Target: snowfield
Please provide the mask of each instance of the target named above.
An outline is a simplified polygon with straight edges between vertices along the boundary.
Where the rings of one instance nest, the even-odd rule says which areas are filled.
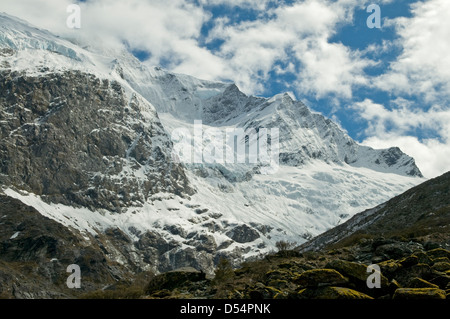
[[[140,233],[150,230],[157,231],[166,238],[181,243],[183,247],[193,247],[190,234],[205,234],[213,237],[218,251],[231,252],[240,247],[243,259],[275,250],[275,243],[281,240],[302,243],[347,220],[357,213],[376,206],[424,181],[410,157],[396,150],[375,150],[359,145],[335,124],[321,115],[310,111],[303,103],[294,100],[287,94],[281,94],[269,99],[244,95],[234,84],[200,80],[186,75],[175,74],[140,62],[127,52],[108,52],[100,48],[86,49],[7,15],[0,14],[0,48],[11,48],[12,52],[0,51],[0,69],[6,69],[37,77],[50,73],[76,70],[118,82],[131,100],[133,96],[147,101],[153,108],[141,109],[142,117],[135,121],[144,122],[158,116],[169,137],[174,130],[181,128],[193,130],[194,120],[202,120],[205,128],[241,128],[245,129],[280,128],[280,166],[271,171],[257,165],[239,164],[184,164],[187,176],[196,193],[186,199],[167,192],[154,194],[147,202],[130,207],[120,214],[102,210],[97,211],[46,202],[38,196],[3,184],[3,192],[35,208],[42,214],[64,225],[87,235],[102,232],[111,227],[118,227],[131,238],[137,240]],[[147,179],[145,168],[138,171],[125,168],[118,178],[132,174],[142,179]],[[240,236],[236,235],[236,227],[245,224],[252,230]],[[132,142],[128,151],[124,156],[128,156],[133,148]],[[171,230],[174,226],[180,229],[177,233]]]

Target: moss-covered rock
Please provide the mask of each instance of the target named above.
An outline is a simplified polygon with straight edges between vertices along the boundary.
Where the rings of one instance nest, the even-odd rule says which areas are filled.
[[[446,257],[440,257],[436,258],[432,260],[434,262],[432,263],[441,262],[445,262],[450,263],[450,259]]]
[[[404,267],[395,273],[395,278],[403,287],[407,287],[409,286],[412,279],[418,277],[416,278],[421,278],[427,280],[431,279],[433,276],[431,267],[429,265],[420,263],[409,267]]]
[[[289,270],[289,269],[284,268],[278,269],[280,268],[271,270],[265,274],[264,279],[267,283],[268,282],[275,280],[278,280],[291,279],[298,275],[298,273],[294,273]]]
[[[304,272],[298,276],[293,280],[295,284],[297,284],[302,287],[318,287],[323,286],[342,285],[348,283],[348,279],[341,274],[337,271],[333,269],[311,269],[313,270],[308,270]]]
[[[157,275],[150,281],[145,290],[146,294],[152,294],[158,291],[165,290],[170,290],[181,287],[188,284],[195,282],[202,281],[206,279],[205,273],[196,270],[191,268],[185,268]]]
[[[273,287],[267,286],[261,283],[257,283],[256,285],[248,289],[246,293],[247,297],[251,299],[284,299],[287,297],[287,293],[285,293],[279,289]]]
[[[268,286],[273,287],[277,289],[295,289],[296,285],[295,285],[291,282],[287,280],[281,279],[275,279],[277,280],[272,280],[267,283]]]
[[[410,255],[410,256],[404,258],[399,261],[402,266],[405,267],[409,267],[415,265],[419,263],[419,259],[418,257],[414,255]]]
[[[269,271],[265,274],[263,282],[267,286],[285,290],[295,290],[297,287],[297,285],[293,283],[293,279],[297,277],[300,273],[292,271],[291,272],[291,268],[280,268]]]
[[[415,277],[415,278],[412,279],[410,283],[409,288],[439,288],[439,286],[438,286],[420,278]]]
[[[392,279],[389,284],[388,288],[388,292],[391,297],[399,287],[400,289],[401,287],[401,285],[394,279]]]
[[[357,263],[344,260],[334,260],[326,265],[326,267],[337,270],[339,272],[344,276],[349,279],[350,283],[349,287],[374,297],[378,297],[389,293],[389,282],[388,278],[383,275],[383,271],[380,271],[380,288],[369,288],[367,281],[372,274],[373,274],[365,264]],[[399,263],[399,267],[401,266]]]
[[[448,262],[435,262],[432,267],[432,269],[437,271],[444,272],[448,270],[450,270],[450,263]]]
[[[429,280],[430,282],[439,286],[439,288],[443,289],[447,289],[448,286],[450,286],[450,274],[448,274],[441,272],[435,271],[433,274],[433,278]]]
[[[297,297],[301,299],[374,299],[368,295],[352,289],[343,287],[339,287],[327,286],[328,287],[314,288],[305,288],[301,290],[297,293]]]
[[[440,289],[434,288],[400,288],[396,290],[394,294],[393,299],[446,299],[446,295],[445,291]]]
[[[433,258],[433,259],[441,257],[446,257],[450,259],[450,251],[442,248],[438,248],[431,250],[425,253],[430,257]]]
[[[342,260],[333,260],[326,265],[326,268],[334,269],[347,277],[365,281],[367,278],[367,267],[366,265],[348,261]]]
[[[370,274],[368,271],[368,266],[363,264],[342,260],[333,260],[325,266],[328,268],[334,269],[349,279],[353,283],[357,285],[355,286],[360,286],[367,287],[367,279]],[[386,287],[390,281],[386,278],[383,274],[381,270],[381,285]]]
[[[154,298],[166,298],[171,296],[173,292],[167,289],[162,289],[164,290],[160,290],[153,292],[151,296]]]
[[[416,256],[418,259],[418,263],[426,264],[431,265],[433,264],[433,260],[424,252],[422,251],[418,251],[414,253],[413,256]]]
[[[391,259],[379,263],[377,264],[380,268],[381,273],[388,278],[393,278],[394,275],[396,271],[400,269],[402,266],[398,261]]]

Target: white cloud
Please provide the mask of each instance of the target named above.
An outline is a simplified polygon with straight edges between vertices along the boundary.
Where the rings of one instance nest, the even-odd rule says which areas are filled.
[[[205,5],[223,5],[231,7],[238,6],[236,7],[246,8],[250,8],[254,10],[262,10],[266,9],[267,5],[272,2],[276,2],[278,0],[257,0],[259,1],[251,0],[199,0],[200,4]]]
[[[450,110],[436,105],[426,111],[422,109],[414,108],[412,102],[402,99],[398,99],[394,102],[395,106],[390,111],[382,105],[375,103],[369,99],[354,104],[353,108],[358,111],[361,117],[368,122],[368,127],[365,132],[368,137],[362,143],[375,148],[387,148],[393,145],[400,147],[407,154],[415,158],[417,164],[425,176],[431,178],[442,174],[450,169]],[[438,136],[420,139],[416,137],[418,129],[422,133],[418,135],[426,136],[428,131]]]
[[[330,43],[324,39],[314,39],[310,45],[309,49],[298,49],[296,53],[304,68],[300,72],[297,82],[301,92],[315,95],[320,98],[330,94],[334,94],[340,97],[351,98],[354,86],[368,84],[368,80],[364,73],[364,68],[374,64],[372,61],[362,58],[357,52],[353,52],[343,45],[339,43]]]
[[[213,57],[198,46],[197,40],[200,35],[203,24],[209,19],[211,15],[192,3],[182,0],[173,0],[169,1],[157,0],[146,1],[136,0],[123,1],[119,0],[92,0],[79,4],[81,8],[81,30],[70,30],[66,25],[67,14],[66,9],[67,5],[73,2],[68,0],[25,0],[21,1],[1,1],[0,10],[26,20],[35,25],[48,29],[57,34],[65,36],[74,36],[83,41],[91,42],[95,46],[102,46],[106,49],[122,47],[125,42],[133,49],[145,50],[151,53],[151,63],[159,64],[161,60],[169,58],[174,64],[181,63],[198,63],[199,58],[210,60],[210,67]]]
[[[353,10],[357,1],[345,0],[334,2],[326,0],[306,0],[289,6],[281,6],[267,11],[265,17],[254,21],[245,21],[238,24],[230,24],[227,19],[218,21],[215,28],[211,31],[209,39],[220,39],[224,41],[217,55],[226,60],[235,75],[234,79],[243,90],[249,93],[260,93],[264,88],[264,83],[267,79],[270,71],[275,70],[280,74],[290,72],[297,77],[296,83],[298,94],[311,94],[319,98],[331,94],[347,98],[351,97],[354,86],[368,84],[363,68],[373,64],[373,62],[363,58],[360,53],[352,50],[340,43],[330,43],[330,38],[335,34],[338,24],[351,23]],[[284,71],[276,64],[280,61],[286,62],[287,67]],[[300,66],[293,71],[293,62]]]
[[[294,75],[297,79],[294,84],[299,95],[310,94],[319,98],[330,94],[350,98],[354,86],[366,84],[364,68],[372,63],[340,43],[329,43],[329,38],[335,34],[337,25],[351,22],[354,7],[362,2],[354,0],[307,0],[289,5],[273,0],[254,1],[246,0],[200,0],[196,6],[195,1],[175,0],[170,1],[158,0],[145,1],[139,0],[90,0],[81,4],[82,29],[74,32],[66,27],[65,20],[68,15],[65,10],[71,0],[24,0],[1,3],[0,9],[61,35],[75,35],[80,39],[113,48],[121,47],[125,41],[133,48],[150,52],[149,64],[158,65],[162,63],[173,71],[213,80],[232,80],[247,94],[262,94],[267,86],[271,72]],[[211,20],[212,15],[202,6],[219,5],[238,6],[259,11],[260,15],[255,21],[246,20],[236,23],[227,18],[221,18],[216,20],[207,40],[222,39],[223,44],[213,52],[201,45],[203,39],[201,33],[204,23]],[[277,3],[273,8],[268,9],[268,3]]]
[[[418,2],[411,5],[413,17],[409,18],[402,17],[386,22],[395,27],[399,36],[398,43],[403,49],[402,53],[390,66],[386,73],[375,80],[375,85],[379,88],[397,94],[406,94],[414,96],[422,96],[426,101],[431,102],[439,100],[448,100],[450,96],[450,44],[450,0],[429,0],[424,2]]]
[[[16,16],[24,20],[41,28],[47,29],[54,32],[67,31],[66,20],[68,16],[66,9],[68,5],[73,3],[73,1],[67,0],[22,0],[18,1],[0,1],[0,12],[5,12],[11,15]]]
[[[398,146],[405,152],[415,158],[416,162],[426,177],[434,177],[450,170],[450,110],[448,102],[450,98],[450,45],[450,2],[446,0],[429,0],[417,2],[411,5],[412,16],[408,18],[403,17],[385,21],[385,25],[394,27],[399,37],[391,43],[384,43],[379,48],[388,48],[393,45],[400,47],[403,51],[390,65],[386,72],[373,80],[373,84],[377,88],[388,92],[396,98],[390,102],[389,109],[368,99],[354,104],[353,108],[357,110],[362,119],[367,120],[366,139],[362,142],[376,148],[384,148],[394,145]],[[377,48],[373,47],[366,50],[370,51]]]

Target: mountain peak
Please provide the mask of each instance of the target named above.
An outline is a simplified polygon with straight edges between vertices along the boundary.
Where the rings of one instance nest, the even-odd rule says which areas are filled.
[[[0,27],[0,45],[7,50],[0,55],[0,182],[4,193],[18,199],[90,241],[97,242],[98,234],[112,233],[119,242],[120,249],[112,242],[104,249],[115,253],[107,254],[114,262],[129,263],[129,269],[162,271],[184,266],[194,266],[212,274],[218,256],[227,256],[236,261],[266,253],[274,248],[278,240],[302,242],[344,221],[363,209],[374,206],[420,182],[418,170],[413,161],[398,149],[376,150],[358,144],[329,119],[308,109],[306,105],[285,93],[269,98],[246,95],[234,84],[206,80],[151,67],[139,61],[129,52],[87,49],[37,29],[10,19],[11,27]],[[262,161],[236,161],[235,157],[248,154],[257,142],[257,155],[262,156],[266,145],[280,159],[276,171]],[[218,160],[212,163],[206,161],[207,152],[220,153],[232,154],[230,162]],[[199,162],[177,161],[175,150],[199,156]],[[228,139],[223,135],[230,131],[237,134]],[[250,139],[252,132],[258,132],[258,139]],[[264,137],[264,131],[279,131]],[[174,132],[184,132],[178,140]],[[202,120],[201,128],[194,125]]]

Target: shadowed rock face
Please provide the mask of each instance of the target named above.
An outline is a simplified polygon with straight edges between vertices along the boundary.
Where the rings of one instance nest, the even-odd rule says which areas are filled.
[[[252,228],[244,224],[245,225],[240,225],[227,232],[226,235],[235,241],[239,243],[242,243],[251,242],[255,240],[260,236],[258,232]]]
[[[113,81],[101,80],[93,76],[74,71],[34,77],[5,71],[0,74],[0,159],[0,182],[41,195],[49,201],[70,204],[76,204],[91,208],[103,208],[113,211],[119,211],[124,207],[142,203],[152,194],[162,191],[183,196],[193,193],[181,166],[171,161],[170,153],[173,147],[152,106],[134,94],[127,95],[120,84]]]
[[[1,220],[0,235],[0,295],[9,298],[66,298],[82,292],[100,288],[109,283],[114,283],[117,278],[123,277],[129,272],[116,263],[112,263],[100,249],[101,243],[93,240],[89,243],[80,235],[67,230],[63,225],[43,216],[33,208],[24,204],[18,200],[0,194],[0,216]],[[67,266],[75,263],[80,266],[82,277],[82,288],[77,291],[69,289],[66,285],[66,280],[69,275],[66,270]]]
[[[302,251],[323,249],[328,246],[347,244],[364,237],[369,238],[379,236],[404,236],[409,238],[438,234],[449,242],[450,208],[449,200],[450,196],[450,171],[440,176],[429,180],[411,189],[372,209],[367,210],[356,215],[346,222],[316,237],[298,248]],[[402,253],[402,249],[397,245],[392,246],[384,245],[378,248],[378,252],[381,256],[386,252]]]

